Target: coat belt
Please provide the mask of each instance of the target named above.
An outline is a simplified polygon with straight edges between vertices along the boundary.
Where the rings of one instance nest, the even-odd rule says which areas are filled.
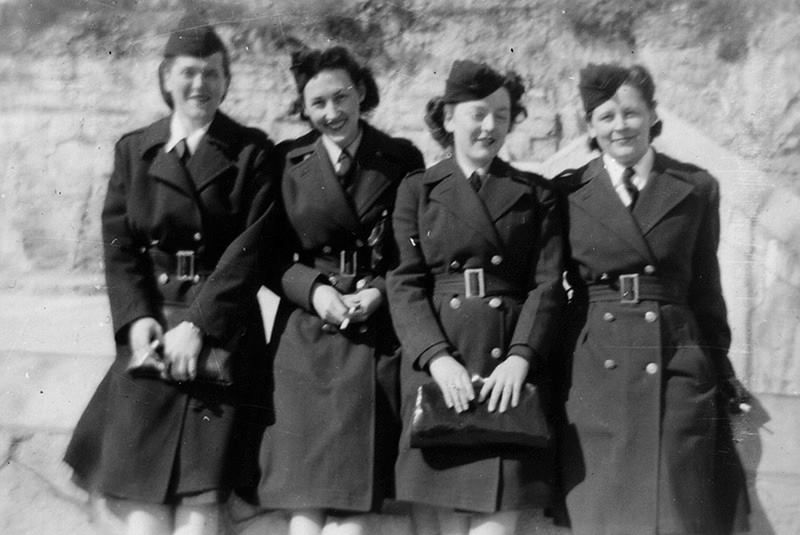
[[[516,284],[486,272],[482,268],[477,268],[455,273],[438,275],[434,276],[433,293],[439,294],[481,297],[494,295],[507,296],[522,296],[525,292]]]
[[[614,279],[588,285],[588,302],[618,302],[630,304],[651,300],[677,304],[686,304],[688,300],[688,288],[686,284],[677,281],[640,274],[623,274]]]

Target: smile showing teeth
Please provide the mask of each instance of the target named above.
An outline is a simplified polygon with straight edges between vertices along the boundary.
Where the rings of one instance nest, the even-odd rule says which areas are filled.
[[[341,120],[333,121],[326,124],[327,128],[331,129],[332,130],[338,130],[342,128],[346,122],[347,121],[343,119]]]

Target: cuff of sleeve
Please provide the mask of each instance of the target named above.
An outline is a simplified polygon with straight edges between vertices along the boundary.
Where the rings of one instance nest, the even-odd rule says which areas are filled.
[[[513,344],[509,349],[507,355],[516,355],[521,357],[528,361],[531,366],[531,368],[535,368],[538,358],[537,353],[529,346],[525,344]]]
[[[451,349],[448,343],[444,341],[438,342],[428,348],[418,356],[414,364],[414,369],[419,371],[426,370],[432,359],[439,356],[447,354],[452,354]]]
[[[324,275],[319,271],[311,267],[295,263],[283,274],[282,281],[282,289],[287,300],[300,307],[310,310],[312,309],[311,294],[314,284],[319,283],[327,284],[328,282]]]

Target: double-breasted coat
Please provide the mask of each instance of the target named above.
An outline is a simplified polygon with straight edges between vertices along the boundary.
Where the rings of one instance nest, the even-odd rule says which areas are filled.
[[[253,255],[239,254],[240,266],[227,272],[228,279],[205,285],[229,245],[249,227],[273,210],[275,195],[267,171],[273,146],[262,131],[241,125],[219,112],[185,167],[174,153],[163,151],[171,130],[169,117],[126,135],[116,144],[114,164],[102,216],[106,279],[118,355],[80,418],[64,459],[74,470],[77,482],[92,490],[118,497],[147,502],[170,503],[182,496],[215,491],[220,499],[232,484],[230,458],[237,389],[197,383],[172,383],[153,378],[134,378],[125,372],[129,359],[128,330],[133,321],[147,316],[156,318],[166,330],[171,312],[194,322],[206,335],[205,343],[234,349],[234,375],[248,376],[242,350],[252,339],[244,340],[242,327],[251,322],[256,328],[254,290],[249,298],[241,298],[246,291],[235,278],[256,265]],[[191,251],[195,263],[191,280],[178,281],[176,251]]]
[[[555,179],[565,193],[569,244],[568,279],[574,291],[569,309],[570,320],[565,375],[565,414],[561,447],[561,463],[568,510],[575,534],[727,534],[745,518],[748,506],[742,468],[735,452],[727,414],[718,397],[718,381],[733,373],[726,354],[731,340],[721,288],[717,249],[720,231],[718,182],[703,170],[657,153],[652,172],[632,211],[626,208],[614,190],[601,158]]]
[[[495,158],[479,192],[475,192],[452,157],[405,179],[399,190],[392,222],[401,260],[389,277],[389,295],[393,321],[402,345],[403,429],[396,468],[398,499],[482,513],[546,505],[550,495],[554,458],[551,450],[545,448],[491,447],[411,449],[409,433],[417,387],[432,380],[426,368],[431,358],[444,350],[457,357],[470,373],[486,377],[510,353],[530,359],[532,372],[544,372],[564,300],[562,284],[563,240],[553,192],[541,177],[514,169],[503,161]],[[484,296],[466,297],[465,270],[483,268]]]
[[[420,153],[409,141],[392,138],[362,121],[362,138],[354,157],[347,186],[339,182],[319,134],[314,131],[294,141],[282,143],[277,147],[282,161],[282,193],[295,261],[283,274],[281,302],[274,332],[274,393],[275,423],[265,431],[260,453],[261,479],[258,492],[263,507],[290,509],[309,507],[351,511],[367,511],[376,507],[391,488],[399,420],[397,415],[398,345],[389,317],[386,302],[364,323],[352,323],[346,330],[324,323],[315,312],[310,301],[312,286],[318,282],[331,285],[345,295],[363,287],[375,287],[385,294],[385,273],[396,257],[390,233],[390,217],[398,184],[406,174],[425,165]]]

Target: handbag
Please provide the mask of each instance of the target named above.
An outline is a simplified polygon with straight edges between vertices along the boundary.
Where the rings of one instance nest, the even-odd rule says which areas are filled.
[[[480,402],[476,399],[470,402],[468,409],[460,414],[446,405],[443,395],[437,383],[432,381],[418,387],[410,431],[410,444],[412,448],[425,448],[443,446],[454,446],[477,447],[488,445],[514,445],[534,447],[543,447],[547,445],[551,436],[550,428],[543,410],[538,387],[529,383],[524,383],[518,407],[509,407],[504,414],[498,411],[488,412],[488,401]],[[483,378],[477,377],[472,380],[476,393],[480,390],[484,382]]]

